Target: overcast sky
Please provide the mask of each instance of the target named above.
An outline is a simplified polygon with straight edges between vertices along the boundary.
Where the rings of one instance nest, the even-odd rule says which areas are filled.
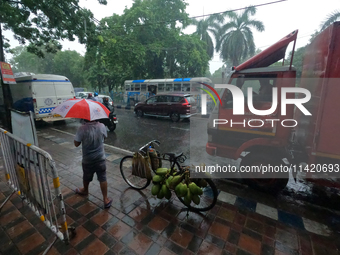
[[[256,47],[263,50],[298,28],[297,48],[303,46],[307,43],[312,33],[319,28],[322,21],[332,12],[336,10],[340,10],[340,0],[322,0],[317,1],[299,0],[288,0],[281,2],[257,7],[257,13],[253,18],[257,20],[262,21],[265,27],[265,31],[260,33],[253,30]],[[185,0],[188,4],[186,11],[192,17],[226,11],[249,6],[275,2],[275,0],[240,0],[236,1],[216,0]],[[132,0],[123,0],[119,1],[109,0],[106,6],[100,5],[97,0],[80,0],[80,6],[90,9],[93,13],[95,18],[99,20],[105,17],[110,16],[115,13],[121,15],[125,7],[130,8],[133,2]],[[68,49],[77,51],[84,55],[85,53],[85,47],[76,42],[65,41],[62,43],[64,51]],[[222,66],[222,62],[219,58],[219,56],[216,52],[213,59],[210,63],[210,71],[213,72]],[[183,32],[190,33],[194,32],[195,27],[191,26]],[[12,46],[19,44],[13,41]],[[291,44],[288,52],[292,48]],[[137,77],[131,77],[132,80]],[[6,37],[9,34],[5,33]]]

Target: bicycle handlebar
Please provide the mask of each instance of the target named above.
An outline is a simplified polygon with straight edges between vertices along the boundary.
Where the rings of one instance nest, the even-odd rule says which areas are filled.
[[[158,147],[160,144],[161,143],[157,140],[153,140],[151,141],[139,148],[139,151],[143,150],[144,148],[149,146],[153,144],[156,144]]]
[[[142,151],[151,145],[156,144],[158,147],[160,144],[161,143],[157,140],[152,140],[141,147],[139,148],[139,152],[144,152]],[[187,158],[185,155],[180,155],[182,156],[178,157],[175,159],[174,160],[180,163],[184,163]],[[169,157],[168,159],[164,153],[163,158],[163,159],[168,160],[171,158]],[[145,151],[144,151],[145,154],[147,152]]]

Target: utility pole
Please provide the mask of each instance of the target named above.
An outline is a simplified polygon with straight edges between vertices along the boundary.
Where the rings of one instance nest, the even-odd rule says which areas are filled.
[[[11,114],[10,110],[12,106],[13,102],[12,97],[10,91],[9,84],[5,84],[3,81],[3,79],[1,79],[1,84],[3,101],[3,105],[0,105],[0,108],[4,108],[5,115],[2,119],[4,125],[8,131],[12,132],[11,121]],[[2,31],[1,22],[0,25],[0,62],[5,62],[4,51],[3,42]]]

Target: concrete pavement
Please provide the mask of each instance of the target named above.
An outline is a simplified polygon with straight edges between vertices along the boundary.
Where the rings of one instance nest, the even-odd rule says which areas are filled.
[[[109,188],[109,196],[115,200],[110,210],[104,210],[99,184],[95,179],[90,185],[90,196],[82,197],[74,194],[73,190],[82,185],[81,148],[74,148],[72,135],[51,129],[38,133],[40,147],[50,153],[56,163],[62,187],[62,191],[66,205],[68,224],[76,227],[77,235],[72,239],[70,244],[66,245],[59,241],[55,244],[49,254],[236,254],[240,255],[259,254],[338,254],[340,249],[340,237],[332,231],[326,236],[313,233],[305,225],[301,226],[296,219],[288,214],[281,214],[281,220],[270,216],[276,213],[269,207],[262,206],[260,210],[245,198],[232,197],[226,192],[220,193],[220,200],[214,208],[206,213],[199,214],[186,211],[183,205],[175,198],[170,202],[158,199],[152,196],[149,188],[142,191],[136,191],[129,188],[120,175],[119,164],[121,159],[127,152],[120,151],[114,148],[106,147],[108,184]],[[27,206],[23,206],[21,199],[14,195],[1,212],[0,217],[0,254],[40,254],[51,241],[52,233],[30,210]],[[1,157],[0,162],[0,204],[10,192],[4,180],[4,165]],[[282,217],[288,217],[290,224],[283,220]]]

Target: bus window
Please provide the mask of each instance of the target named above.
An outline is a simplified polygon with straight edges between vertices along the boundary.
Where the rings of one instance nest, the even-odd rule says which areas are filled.
[[[173,91],[173,84],[169,83],[167,84],[166,85],[166,91],[171,92]]]
[[[131,84],[131,86],[130,91],[134,91],[135,84]]]
[[[140,84],[135,84],[135,91],[140,91]]]
[[[183,83],[182,90],[184,92],[190,92],[190,84],[189,83],[185,83],[184,85]]]
[[[175,83],[174,86],[174,91],[181,91],[181,83]]]
[[[146,84],[141,84],[141,91],[146,91]]]
[[[158,92],[164,92],[164,84],[158,84]]]
[[[126,86],[125,84],[125,89],[126,91],[130,91],[131,87],[131,84],[127,84]]]
[[[201,93],[201,90],[197,89],[201,87],[201,86],[202,85],[197,82],[191,82],[190,92],[192,93],[200,91]]]

